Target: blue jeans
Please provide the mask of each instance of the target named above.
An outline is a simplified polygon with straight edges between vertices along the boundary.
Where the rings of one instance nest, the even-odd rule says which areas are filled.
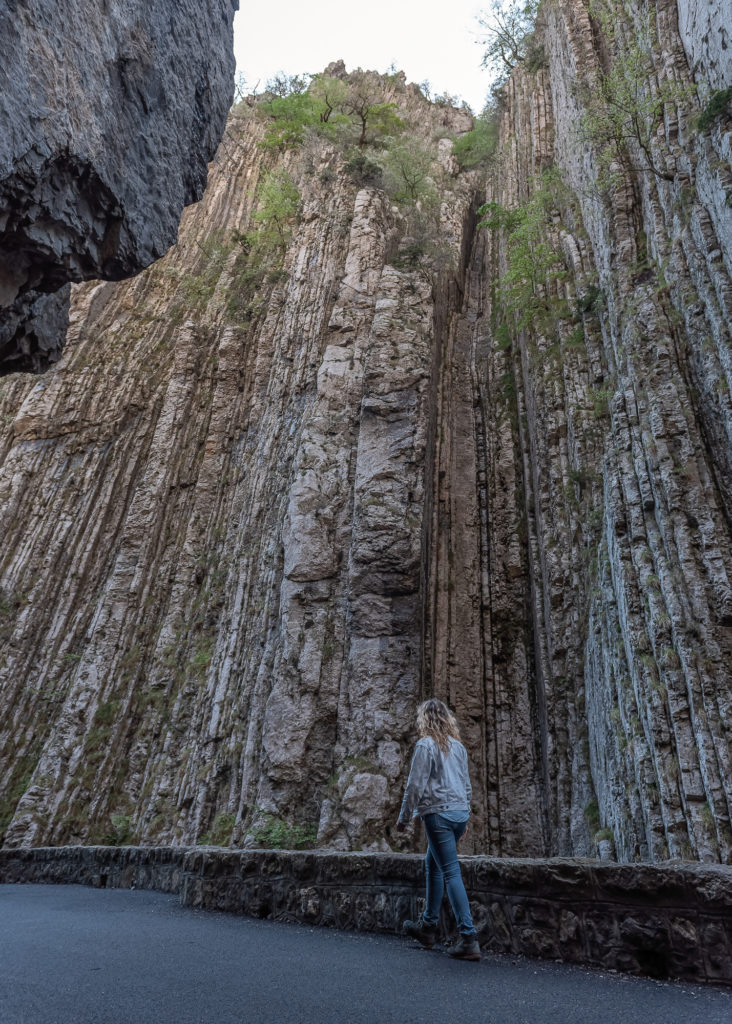
[[[468,822],[452,823],[436,813],[425,815],[423,819],[428,843],[426,858],[426,905],[423,915],[425,925],[435,925],[438,920],[445,888],[461,934],[472,937],[476,934],[470,910],[466,891],[462,880],[457,853],[457,841],[462,837]]]

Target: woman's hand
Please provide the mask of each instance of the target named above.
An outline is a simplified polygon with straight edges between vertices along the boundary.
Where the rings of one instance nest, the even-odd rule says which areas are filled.
[[[461,838],[457,841],[460,842],[464,839],[468,832],[468,826],[466,823],[466,828],[460,837]]]
[[[399,833],[403,833],[407,830],[407,826],[405,823],[397,822],[395,827],[397,832]]]

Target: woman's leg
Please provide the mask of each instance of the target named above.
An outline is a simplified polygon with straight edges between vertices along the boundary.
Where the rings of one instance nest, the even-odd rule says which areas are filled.
[[[429,853],[441,872],[452,910],[462,935],[475,937],[475,930],[471,915],[467,896],[462,879],[457,854],[457,838],[466,830],[463,823],[455,824],[445,820],[439,815],[427,815],[424,820],[428,843]],[[430,910],[434,911],[434,905],[430,905]]]
[[[438,921],[444,893],[444,876],[441,868],[428,847],[425,859],[426,897],[426,903],[422,917],[425,924],[429,926],[435,926]]]

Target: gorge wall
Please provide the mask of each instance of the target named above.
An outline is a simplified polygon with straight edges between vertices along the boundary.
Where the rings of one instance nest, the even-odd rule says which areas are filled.
[[[118,2],[107,0],[11,0],[0,7],[0,374],[45,367],[59,356],[66,329],[70,282],[102,277],[115,280],[131,276],[161,256],[175,240],[182,208],[200,198],[206,181],[206,169],[220,141],[233,91],[232,21],[239,0]]]
[[[44,378],[15,374],[0,383],[0,794],[5,846],[114,842],[400,848],[390,829],[402,796],[418,701],[431,692],[448,700],[459,715],[475,781],[471,850],[498,855],[614,855],[623,860],[694,859],[729,863],[732,856],[730,730],[732,616],[730,336],[732,225],[729,111],[700,131],[696,122],[710,92],[732,80],[715,56],[716,80],[694,97],[689,62],[710,51],[672,2],[651,7],[653,73],[642,84],[651,96],[679,83],[652,138],[627,142],[602,189],[603,152],[577,128],[626,40],[648,25],[649,11],[626,0],[613,6],[613,27],[577,0],[549,0],[536,27],[542,57],[512,73],[498,108],[499,148],[486,166],[460,171],[450,141],[472,125],[467,112],[429,101],[397,75],[380,80],[385,98],[397,104],[411,134],[433,148],[432,176],[441,200],[430,247],[420,256],[409,217],[382,189],[359,178],[335,143],[316,135],[285,151],[261,146],[267,123],[250,107],[231,119],[202,203],[185,213],[177,247],[147,271],[126,284],[92,283],[75,288],[65,355]],[[253,282],[243,238],[255,222],[261,186],[285,173],[303,200],[280,264]],[[489,227],[476,227],[482,201],[495,204]]]

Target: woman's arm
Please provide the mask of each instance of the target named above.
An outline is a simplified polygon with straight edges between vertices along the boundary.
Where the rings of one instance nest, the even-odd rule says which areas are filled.
[[[427,744],[418,743],[413,756],[402,805],[398,819],[398,825],[406,826],[409,822],[427,785],[431,770],[432,756]]]

